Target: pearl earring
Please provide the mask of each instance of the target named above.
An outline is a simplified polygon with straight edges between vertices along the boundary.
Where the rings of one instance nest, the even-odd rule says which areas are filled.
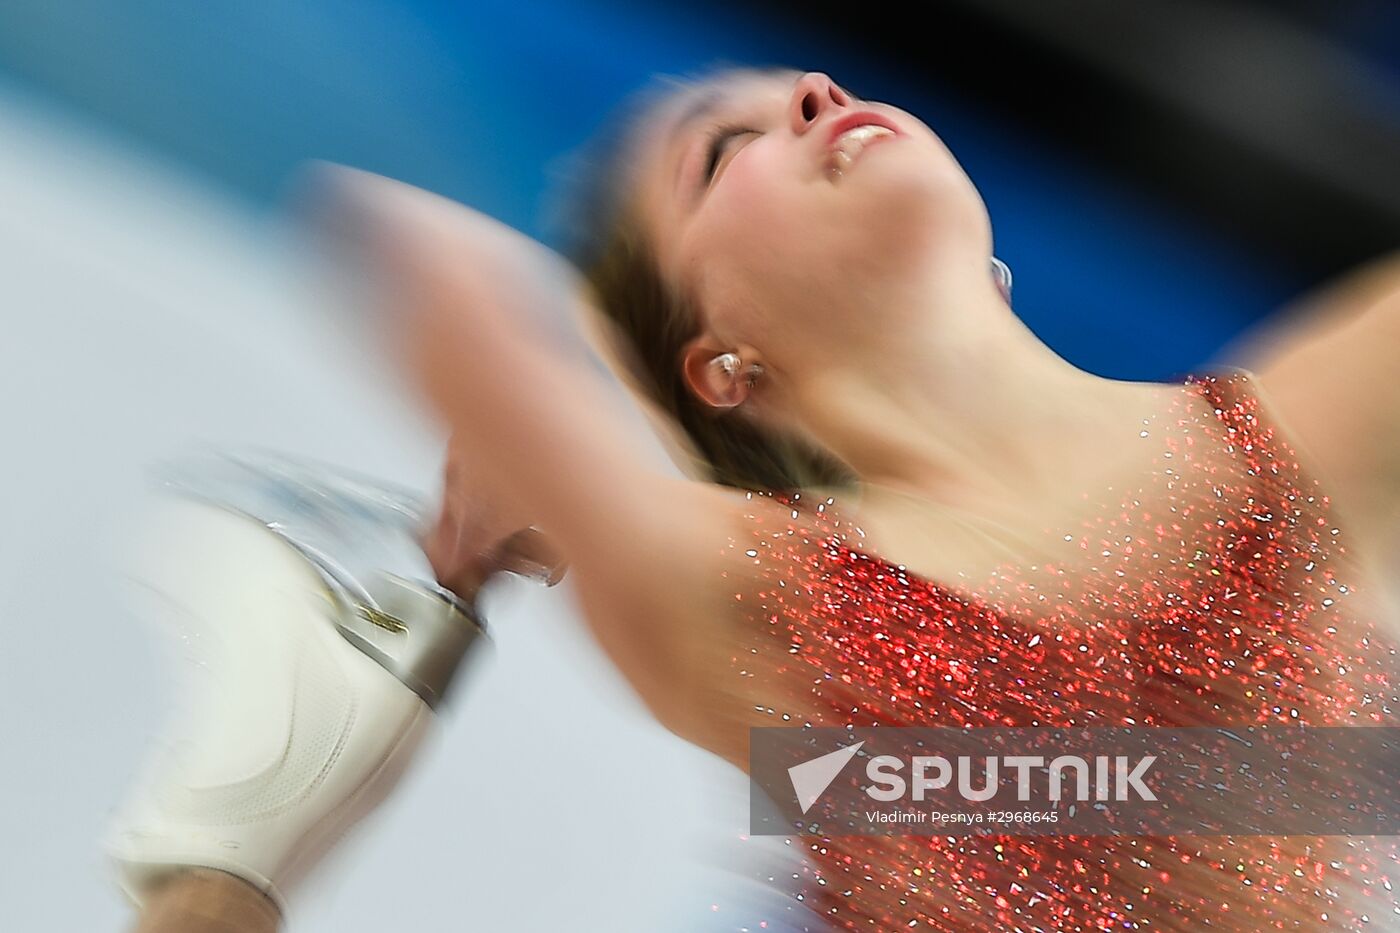
[[[711,361],[711,365],[717,366],[727,377],[732,378],[739,372],[739,368],[742,361],[738,354],[731,352],[725,352],[714,357]],[[745,369],[744,376],[747,387],[752,389],[765,372],[764,368],[761,363],[754,362]]]
[[[1009,304],[1011,300],[1012,288],[1012,274],[1008,265],[997,257],[993,256],[990,261],[992,274],[1000,290]]]
[[[741,361],[739,356],[732,352],[726,352],[716,356],[711,360],[712,365],[716,365],[726,376],[732,377],[737,373],[739,365]]]

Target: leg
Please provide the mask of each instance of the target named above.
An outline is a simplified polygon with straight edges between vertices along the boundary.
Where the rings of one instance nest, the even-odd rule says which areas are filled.
[[[133,933],[277,933],[280,917],[276,905],[253,886],[234,875],[211,869],[190,869],[170,876],[149,893],[141,916]]]

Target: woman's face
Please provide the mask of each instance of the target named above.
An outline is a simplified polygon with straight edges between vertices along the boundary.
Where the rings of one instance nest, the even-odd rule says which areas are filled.
[[[753,344],[769,358],[863,338],[875,324],[887,329],[903,322],[869,316],[919,305],[910,296],[927,293],[940,276],[966,275],[970,268],[985,279],[991,244],[986,210],[972,183],[937,136],[919,120],[897,107],[860,100],[822,74],[738,72],[685,90],[664,103],[642,132],[635,169],[640,220],[656,251],[663,276],[696,303],[705,330],[720,343]]]

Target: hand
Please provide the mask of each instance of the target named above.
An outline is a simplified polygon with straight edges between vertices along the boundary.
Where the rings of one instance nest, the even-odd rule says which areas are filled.
[[[505,571],[537,579],[552,587],[562,579],[567,568],[559,553],[543,533],[529,524],[519,510],[511,508],[500,500],[483,494],[482,486],[474,481],[468,470],[469,459],[462,454],[463,444],[456,438],[449,446],[444,475],[442,502],[436,522],[423,541],[424,550],[440,584],[465,599],[471,599],[489,576]]]

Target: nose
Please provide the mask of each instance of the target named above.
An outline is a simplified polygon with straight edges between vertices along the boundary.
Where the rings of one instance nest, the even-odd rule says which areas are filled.
[[[801,76],[795,84],[790,103],[790,118],[793,130],[799,136],[805,133],[825,113],[832,108],[844,108],[852,105],[852,98],[829,78],[825,73],[809,72]]]

